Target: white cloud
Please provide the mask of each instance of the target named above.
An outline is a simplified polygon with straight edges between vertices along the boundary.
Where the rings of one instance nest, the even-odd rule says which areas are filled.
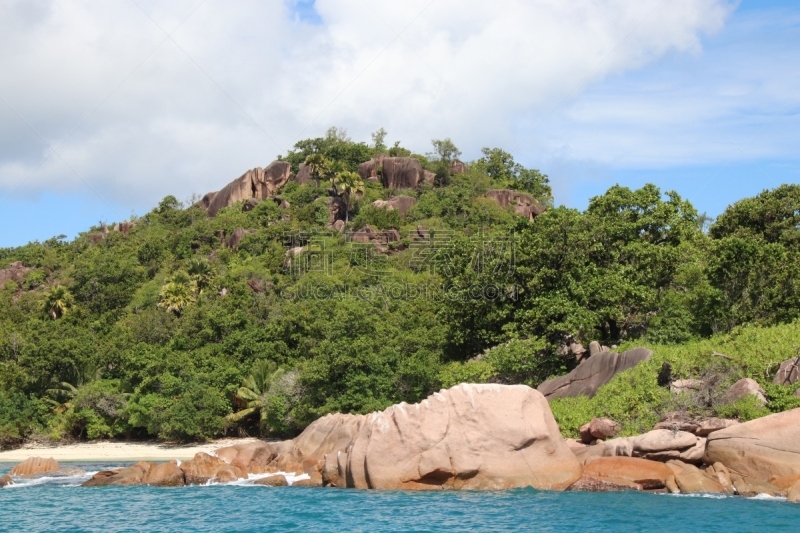
[[[382,126],[413,149],[428,150],[430,138],[449,136],[471,157],[484,145],[515,146],[523,152],[549,146],[540,129],[529,138],[522,136],[564,98],[570,104],[584,89],[609,76],[640,67],[671,51],[697,52],[701,36],[720,30],[732,8],[727,0],[572,0],[509,0],[490,2],[474,0],[316,0],[322,25],[307,24],[290,13],[289,4],[279,0],[230,2],[190,0],[169,2],[118,0],[100,3],[4,0],[0,4],[0,70],[0,94],[23,119],[0,102],[0,190],[10,190],[26,177],[19,193],[76,190],[85,187],[84,180],[111,201],[148,206],[167,193],[181,196],[218,188],[250,167],[265,164],[300,138],[318,135],[333,123],[346,128],[354,138],[367,140],[370,132]],[[25,120],[52,146],[60,145],[58,152],[80,175],[80,179],[55,155],[35,169],[49,149],[27,126]],[[590,125],[607,119],[597,105],[572,110]],[[589,134],[569,146],[581,157],[593,156]],[[643,111],[632,106],[624,111],[638,117]],[[159,27],[173,33],[171,43]],[[749,90],[733,85],[728,91]]]

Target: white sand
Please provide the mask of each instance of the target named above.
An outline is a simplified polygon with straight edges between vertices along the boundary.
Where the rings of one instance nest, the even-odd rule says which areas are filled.
[[[186,460],[192,458],[198,452],[211,452],[223,447],[258,440],[251,438],[241,439],[221,439],[202,444],[194,444],[186,445],[151,442],[129,443],[125,442],[103,441],[63,445],[39,445],[35,444],[12,450],[0,452],[0,462],[20,462],[30,457],[36,456],[46,458],[51,457],[58,461],[124,461],[128,462],[143,461],[168,461],[174,459]]]

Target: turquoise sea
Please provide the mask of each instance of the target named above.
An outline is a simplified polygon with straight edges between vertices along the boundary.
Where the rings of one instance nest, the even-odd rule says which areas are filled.
[[[627,532],[795,532],[800,531],[800,505],[776,499],[660,495],[635,493],[553,493],[528,490],[497,492],[386,492],[339,489],[275,488],[247,485],[221,485],[175,488],[127,487],[80,488],[83,478],[42,479],[0,489],[0,531],[39,532],[260,532],[264,531],[343,532],[442,532],[446,531]],[[80,467],[90,472],[121,465],[65,463],[65,467]],[[11,467],[0,463],[0,476]]]

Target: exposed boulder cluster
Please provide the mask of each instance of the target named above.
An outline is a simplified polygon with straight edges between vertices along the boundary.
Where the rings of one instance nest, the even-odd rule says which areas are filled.
[[[0,287],[2,287],[6,282],[11,281],[18,283],[22,282],[27,274],[34,269],[27,267],[25,267],[21,261],[11,263],[6,269],[0,269]]]
[[[399,195],[401,196],[396,196],[388,200],[375,200],[372,205],[377,208],[383,208],[390,211],[397,210],[403,217],[407,214],[410,208],[417,204],[417,199],[413,197]]]
[[[515,212],[531,220],[545,212],[547,209],[529,194],[521,193],[508,189],[495,189],[487,192],[485,196],[495,201],[502,207],[512,206]]]
[[[246,172],[219,191],[206,194],[199,204],[208,212],[209,216],[214,216],[223,208],[238,202],[254,198],[263,200],[271,197],[292,177],[291,166],[287,161],[274,161],[265,168],[257,167]]]

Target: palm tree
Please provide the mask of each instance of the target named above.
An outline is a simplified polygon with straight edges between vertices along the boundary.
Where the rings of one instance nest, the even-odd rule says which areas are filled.
[[[213,271],[207,259],[202,257],[200,258],[192,258],[188,261],[187,268],[188,273],[192,281],[195,285],[198,293],[202,293],[203,289],[207,286],[213,275]]]
[[[236,392],[236,398],[247,407],[229,415],[225,418],[230,422],[238,422],[254,414],[258,414],[261,427],[268,429],[268,420],[270,416],[270,411],[276,401],[291,394],[294,384],[294,373],[287,373],[282,369],[278,368],[273,362],[263,360],[256,362],[253,372],[243,380],[242,385]]]
[[[72,369],[72,377],[70,378],[73,383],[66,381],[59,382],[55,387],[44,391],[50,398],[42,398],[45,402],[51,405],[56,413],[64,413],[73,407],[73,402],[80,388],[96,380],[100,379],[102,371],[90,363],[79,365],[71,361]]]
[[[352,207],[354,196],[365,191],[365,185],[363,181],[357,173],[350,171],[341,171],[332,178],[331,183],[336,194],[340,196],[344,201],[346,206],[346,216],[345,227],[349,221],[349,212]]]
[[[65,315],[74,305],[74,299],[70,292],[64,287],[59,285],[55,285],[48,291],[45,302],[45,312],[55,320]]]
[[[166,283],[162,288],[159,295],[160,299],[158,307],[179,316],[185,308],[195,300],[195,296],[192,286],[192,281],[188,274],[184,272],[178,272],[173,277],[170,282]]]
[[[315,180],[316,186],[319,187],[321,178],[329,173],[331,169],[331,162],[323,155],[319,153],[309,154],[305,160],[305,165],[309,167],[309,170],[312,176]]]

